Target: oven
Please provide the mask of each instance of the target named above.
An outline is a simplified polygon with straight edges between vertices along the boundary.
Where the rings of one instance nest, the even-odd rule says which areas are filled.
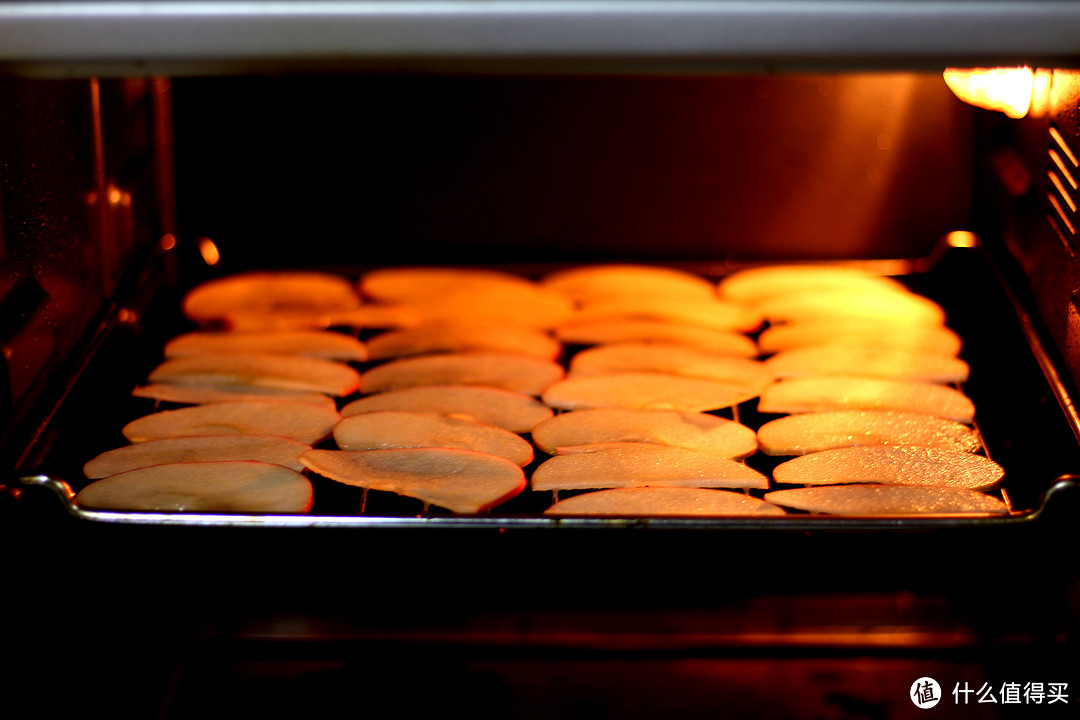
[[[337,716],[461,711],[480,717],[753,717],[758,718],[1067,717],[1080,699],[1076,634],[1078,603],[1075,518],[1080,467],[1076,281],[1080,156],[1077,10],[1072,3],[894,2],[194,3],[6,3],[0,10],[0,298],[3,357],[3,602],[0,716],[44,717],[95,710],[117,717]],[[309,514],[100,512],[74,502],[87,460],[124,442],[119,429],[157,405],[131,394],[160,362],[166,342],[193,326],[181,311],[183,297],[200,283],[249,271],[315,269],[355,280],[374,269],[423,266],[500,270],[534,280],[568,268],[614,262],[675,268],[716,282],[746,268],[785,263],[840,263],[887,274],[941,305],[963,342],[982,450],[1004,468],[1005,515],[787,515],[783,517],[549,517],[552,493],[529,490],[491,512],[459,514],[318,479]],[[1023,117],[981,94],[975,107],[944,82],[946,68],[1026,67]],[[768,420],[751,400],[733,411],[752,428]],[[758,452],[746,462],[770,473],[776,463]]]

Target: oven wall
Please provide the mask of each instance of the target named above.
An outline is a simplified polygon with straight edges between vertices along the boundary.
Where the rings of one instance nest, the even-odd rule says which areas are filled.
[[[220,247],[224,267],[415,262],[508,262],[532,260],[892,257],[925,254],[945,232],[969,228],[971,200],[971,109],[952,97],[938,73],[856,73],[831,75],[679,76],[501,76],[377,75],[176,79],[174,92],[180,224],[185,238],[209,237]]]

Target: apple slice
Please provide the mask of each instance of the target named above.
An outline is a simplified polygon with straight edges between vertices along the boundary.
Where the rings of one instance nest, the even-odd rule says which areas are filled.
[[[576,354],[570,364],[569,376],[573,377],[621,372],[653,372],[666,373],[683,377],[700,378],[747,386],[759,391],[774,381],[773,372],[762,363],[752,359],[717,355],[675,345],[640,343],[622,343],[590,348]]]
[[[301,461],[314,472],[341,483],[412,497],[457,513],[470,514],[483,512],[503,503],[517,495],[527,486],[522,468],[504,458],[468,450],[437,448],[409,448],[367,451],[311,450],[301,455]]]
[[[522,468],[533,459],[532,445],[517,434],[495,426],[466,419],[435,414],[400,411],[375,411],[346,417],[334,427],[333,434],[338,447],[344,450],[368,450],[419,447],[435,447],[465,449],[504,457]]]
[[[317,392],[335,396],[349,395],[359,389],[360,373],[345,363],[317,358],[261,354],[238,354],[183,357],[166,360],[149,374],[150,382],[202,385],[229,384],[276,388],[305,392]]]
[[[769,326],[758,336],[758,346],[764,355],[798,347],[830,345],[860,345],[871,342],[879,346],[915,352],[929,352],[955,356],[961,352],[962,340],[956,332],[943,325],[928,325],[894,324],[883,321],[856,319],[827,319],[820,321],[805,321]]]
[[[183,299],[182,306],[186,316],[199,323],[212,322],[234,312],[255,313],[298,312],[317,313],[352,309],[360,304],[358,292],[347,278],[327,273],[304,271],[261,271],[233,275],[205,282],[190,290]]]
[[[711,282],[696,274],[676,269],[659,266],[627,264],[604,264],[570,268],[554,272],[542,278],[540,282],[543,287],[563,294],[577,301],[595,300],[600,298],[634,296],[659,296],[670,298],[708,300],[714,297],[714,288]]]
[[[223,317],[224,326],[235,332],[276,332],[314,330],[322,330],[332,327],[350,328],[357,330],[373,328],[392,328],[409,327],[420,324],[422,318],[415,309],[401,304],[376,303],[363,305],[349,310],[318,312],[309,311],[279,312],[272,313],[233,311]]]
[[[851,319],[878,321],[888,325],[898,324],[939,326],[945,323],[945,314],[940,305],[926,297],[907,291],[856,291],[833,290],[821,292],[804,292],[780,295],[764,300],[754,308],[772,323],[789,322],[823,322],[835,320],[845,321]]]
[[[635,295],[629,296],[606,297],[583,302],[570,321],[574,323],[589,322],[618,321],[632,319],[668,322],[721,331],[751,332],[759,328],[762,322],[762,314],[743,306],[716,298],[702,299],[684,299],[662,296]]]
[[[363,343],[354,337],[343,333],[327,331],[296,331],[243,333],[235,332],[200,332],[184,333],[173,338],[165,344],[164,353],[167,358],[190,356],[241,354],[297,355],[344,361],[365,362],[369,357]]]
[[[290,438],[308,444],[313,444],[329,436],[341,417],[336,410],[312,404],[280,402],[234,402],[206,404],[159,412],[136,419],[124,426],[122,433],[130,442],[142,442],[170,437],[216,435],[272,435]]]
[[[575,515],[613,517],[708,517],[786,515],[783,509],[765,501],[737,492],[707,488],[671,487],[632,487],[583,493],[559,501],[544,511],[544,515]]]
[[[279,465],[301,472],[304,466],[299,462],[299,455],[311,446],[286,437],[251,435],[219,435],[169,438],[138,443],[110,450],[100,454],[84,465],[84,474],[91,479],[100,478],[139,468],[154,465],[189,462],[252,460]]]
[[[1009,510],[1005,503],[994,497],[974,490],[903,485],[854,484],[786,489],[766,493],[764,497],[769,502],[807,512],[846,515],[895,515],[968,513],[991,514],[1007,514]]]
[[[482,292],[493,290],[497,292],[509,288],[511,293],[522,287],[536,289],[536,284],[521,276],[499,270],[463,267],[432,267],[409,266],[376,269],[362,274],[359,283],[360,289],[365,296],[378,300],[409,301],[419,298],[436,298],[465,289]]]
[[[565,343],[588,345],[601,345],[630,342],[674,344],[716,354],[750,358],[758,356],[758,349],[753,340],[743,334],[729,331],[720,331],[656,320],[618,320],[604,319],[596,321],[572,321],[555,328],[556,336]]]
[[[432,324],[462,322],[512,325],[541,329],[552,328],[571,319],[574,312],[572,301],[562,296],[530,285],[497,287],[476,287],[464,286],[454,290],[449,290],[440,295],[419,297],[406,301],[407,305],[421,320],[421,324]]]
[[[703,412],[730,407],[759,396],[760,390],[745,385],[660,373],[620,372],[607,374],[573,377],[552,384],[542,393],[543,402],[553,408],[567,410],[590,408],[638,408],[675,410],[689,412]]]
[[[1004,476],[1004,470],[989,458],[964,451],[941,447],[876,445],[839,448],[803,455],[780,464],[773,470],[773,478],[777,483],[803,485],[825,485],[855,483],[870,483],[949,487],[976,490],[987,490],[996,487]]]
[[[258,386],[222,384],[194,385],[162,383],[154,383],[134,388],[132,395],[176,404],[189,405],[230,402],[285,402],[314,404],[336,410],[336,404],[333,398],[321,393],[300,392],[276,388],[269,388]]]
[[[744,458],[756,452],[759,443],[752,429],[735,421],[709,414],[650,409],[599,408],[578,410],[559,414],[533,427],[532,440],[542,450],[553,455],[573,451],[574,447],[609,442],[641,442],[706,451],[731,458]]]
[[[806,454],[819,451],[858,445],[910,445],[941,446],[975,453],[982,447],[979,437],[973,428],[955,421],[929,414],[878,410],[849,410],[795,414],[770,421],[758,428],[757,437],[761,448],[766,454],[782,456]]]
[[[717,286],[718,295],[734,302],[753,305],[777,296],[802,292],[859,291],[879,291],[908,292],[907,287],[894,278],[884,276],[859,267],[830,264],[820,265],[807,264],[803,265],[772,265],[743,269],[730,274],[721,279]]]
[[[951,387],[906,380],[845,376],[821,376],[782,380],[762,390],[757,409],[764,413],[792,413],[815,412],[846,409],[889,410],[930,414],[969,424],[974,421],[975,408],[971,400],[961,392]]]
[[[130,470],[93,482],[76,495],[76,503],[84,507],[113,510],[164,512],[254,513],[306,513],[314,502],[311,482],[299,473],[279,465],[254,461],[218,461],[212,462],[186,462],[158,465]]]
[[[832,375],[864,376],[902,379],[936,383],[953,383],[967,381],[970,368],[965,361],[949,355],[912,351],[880,346],[869,341],[861,344],[811,346],[784,350],[763,361],[765,365],[778,379]]]
[[[466,418],[493,425],[517,433],[529,433],[536,424],[554,415],[553,411],[533,397],[522,393],[485,387],[444,385],[440,386],[425,386],[386,392],[357,399],[342,407],[342,416],[346,417],[365,412],[388,410],[427,412]]]
[[[541,463],[531,477],[532,488],[537,491],[653,486],[680,487],[768,488],[768,477],[743,464],[714,453],[643,443],[616,442],[595,444],[572,454],[557,455]]]
[[[372,337],[366,344],[371,360],[378,360],[444,352],[489,351],[518,354],[545,360],[554,360],[561,354],[562,347],[560,342],[541,330],[513,325],[486,323],[451,322],[390,331]]]
[[[565,375],[562,366],[552,361],[505,353],[470,352],[441,354],[399,359],[388,362],[365,372],[362,377],[360,385],[365,394],[429,385],[466,385],[490,387],[536,395]]]

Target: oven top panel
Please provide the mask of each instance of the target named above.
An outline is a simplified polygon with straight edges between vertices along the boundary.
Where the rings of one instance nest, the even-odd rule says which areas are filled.
[[[92,2],[6,2],[0,5],[0,66],[17,74],[216,74],[258,69],[325,67],[427,70],[550,70],[559,69],[680,71],[685,70],[867,67],[941,68],[945,65],[1024,64],[1072,66],[1080,55],[1080,7],[1070,2],[987,2],[956,0],[937,2],[787,0],[751,3],[722,0],[663,2],[656,0],[540,0],[360,2],[347,0],[315,2],[182,1]]]

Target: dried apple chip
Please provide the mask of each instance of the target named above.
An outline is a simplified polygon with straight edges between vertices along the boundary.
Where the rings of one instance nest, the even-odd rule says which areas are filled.
[[[540,280],[542,287],[559,292],[578,301],[610,297],[641,296],[645,295],[685,299],[711,299],[714,295],[714,288],[711,282],[696,274],[668,267],[630,264],[603,264],[576,267],[553,272]]]
[[[169,437],[242,434],[255,435],[272,435],[291,438],[309,444],[313,444],[329,436],[341,417],[336,409],[305,403],[271,402],[233,402],[198,405],[154,413],[131,421],[123,429],[123,434],[130,442],[141,442]]]
[[[84,474],[91,479],[100,478],[143,467],[182,462],[228,461],[251,460],[280,465],[299,472],[304,469],[298,458],[310,445],[285,437],[254,435],[218,435],[168,438],[138,443],[113,449],[100,454],[84,465]]]
[[[542,396],[544,402],[551,407],[564,410],[574,410],[588,408],[641,408],[664,409],[692,412],[702,412],[730,407],[759,396],[761,390],[744,385],[661,373],[620,372],[607,374],[573,377],[554,383],[545,390]]]
[[[645,443],[616,442],[591,445],[571,454],[557,455],[540,464],[531,476],[532,489],[539,491],[650,486],[681,487],[767,488],[768,477],[743,464],[718,454]]]
[[[799,455],[842,447],[858,445],[910,445],[943,446],[970,452],[977,452],[982,446],[977,432],[971,427],[949,419],[923,413],[871,410],[843,410],[837,411],[794,414],[767,422],[758,429],[757,438],[762,451],[770,455]]]
[[[353,336],[331,331],[242,332],[207,332],[203,331],[182,334],[173,338],[165,344],[164,353],[167,358],[202,355],[247,354],[296,355],[344,361],[365,362],[369,357],[363,343]]]
[[[758,441],[752,429],[735,421],[704,413],[649,409],[599,408],[578,410],[559,414],[533,427],[532,439],[541,450],[554,455],[573,450],[573,446],[578,446],[609,442],[643,442],[711,452],[731,458],[744,458],[757,451]]]
[[[184,313],[195,322],[210,322],[235,312],[262,314],[284,312],[301,312],[316,313],[349,310],[359,305],[360,301],[357,291],[348,279],[333,274],[310,271],[262,271],[233,275],[208,281],[197,286],[186,294],[182,303]]]
[[[392,360],[363,373],[360,385],[363,393],[377,393],[392,390],[431,385],[466,385],[490,387],[536,395],[565,375],[562,366],[553,361],[506,353],[469,352],[440,354]]]
[[[136,511],[167,512],[247,513],[306,513],[314,502],[311,482],[299,473],[279,465],[254,461],[218,461],[212,462],[188,462],[158,465],[130,470],[93,482],[77,494],[76,503],[89,508]]]
[[[775,381],[773,372],[761,362],[747,358],[734,357],[712,354],[676,345],[640,343],[622,343],[590,348],[577,353],[570,362],[570,377],[622,372],[660,372],[685,377],[700,378],[742,385],[760,390]]]
[[[782,380],[762,390],[757,410],[766,413],[802,413],[846,409],[891,410],[931,414],[968,424],[973,423],[975,410],[973,402],[961,392],[951,387],[913,381],[877,378],[842,376],[822,376]]]
[[[400,411],[374,411],[346,417],[334,427],[333,435],[338,447],[344,450],[368,450],[419,447],[439,447],[471,450],[504,457],[519,466],[526,466],[533,458],[532,445],[517,434],[501,428],[467,419],[436,414]]]
[[[425,386],[385,392],[354,400],[342,408],[342,417],[348,417],[359,413],[384,410],[394,410],[435,413],[471,419],[518,433],[529,433],[535,425],[553,415],[553,411],[533,397],[522,393],[486,387],[449,385],[445,386]]]
[[[360,373],[345,363],[318,358],[261,354],[237,354],[182,357],[164,361],[148,375],[151,382],[203,385],[223,384],[246,385],[323,393],[335,396],[349,395],[357,390],[360,380]]]
[[[775,325],[766,328],[758,337],[757,342],[762,354],[771,354],[784,350],[809,346],[838,345],[860,345],[871,343],[879,346],[915,352],[928,352],[955,356],[960,353],[962,342],[958,334],[946,326],[936,325],[894,324],[881,321],[856,319],[805,321]]]
[[[814,513],[849,515],[896,515],[974,513],[987,514],[1008,514],[1008,507],[1000,499],[975,490],[904,485],[854,484],[785,489],[766,493],[764,497],[769,502],[782,506]]]
[[[560,500],[544,511],[544,515],[579,516],[639,517],[688,516],[718,517],[731,516],[773,516],[786,514],[783,509],[771,503],[738,492],[716,489],[677,487],[634,487],[602,490],[585,493]]]
[[[805,292],[858,291],[883,291],[906,292],[907,287],[893,278],[877,274],[860,267],[831,264],[820,265],[804,264],[800,265],[771,265],[739,270],[721,279],[717,287],[720,296],[733,301],[752,305],[777,296]]]
[[[565,343],[588,345],[601,345],[631,342],[671,344],[694,348],[702,351],[723,355],[751,358],[758,355],[758,349],[754,341],[745,335],[731,331],[723,331],[655,320],[638,320],[634,319],[620,320],[603,319],[595,321],[572,321],[556,328],[556,336]]]
[[[451,322],[390,331],[375,336],[368,341],[367,347],[371,360],[377,360],[443,352],[490,351],[518,354],[545,360],[554,360],[560,355],[562,347],[560,342],[541,330],[513,325],[485,323]]]
[[[849,447],[823,451],[800,456],[780,464],[773,471],[773,479],[780,484],[819,485],[858,483],[870,483],[949,487],[976,490],[986,490],[996,487],[1004,475],[1003,468],[987,457],[960,450],[939,447],[878,445]]]
[[[409,448],[360,451],[328,450],[311,450],[301,455],[301,461],[314,472],[341,483],[408,496],[459,513],[480,513],[503,503],[517,495],[527,486],[523,470],[505,458],[468,450],[437,448]]]
[[[882,346],[869,342],[859,344],[810,346],[780,351],[764,361],[764,365],[778,378],[788,378],[836,375],[879,377],[938,383],[953,383],[967,381],[969,373],[969,365],[959,358],[946,354],[912,351]]]
[[[132,392],[133,396],[182,405],[194,405],[230,402],[285,402],[314,404],[336,410],[336,404],[333,398],[321,393],[301,392],[285,389],[246,385],[226,384],[190,384],[153,383],[134,388]]]

